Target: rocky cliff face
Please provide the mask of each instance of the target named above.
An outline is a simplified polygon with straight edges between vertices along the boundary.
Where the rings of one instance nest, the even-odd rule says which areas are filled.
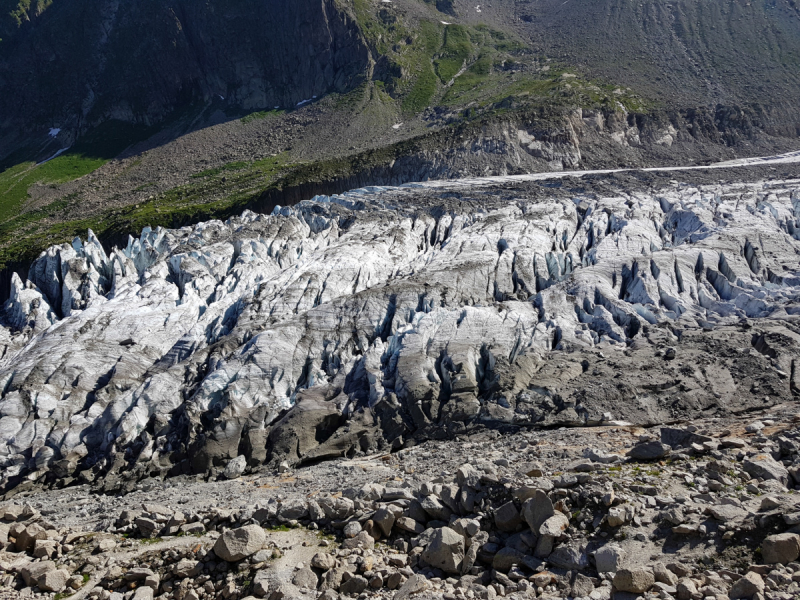
[[[288,3],[276,1],[196,2],[177,0],[150,0],[139,2],[60,0],[0,48],[0,89],[15,91],[0,98],[2,140],[8,144],[56,128],[62,129],[62,144],[68,145],[78,132],[110,119],[149,125],[160,121],[167,115],[194,102],[200,104],[216,103],[245,110],[277,106],[286,108],[328,92],[349,90],[365,76],[371,65],[368,50],[354,21],[332,0],[304,0]]]
[[[16,278],[7,307],[0,378],[0,453],[5,487],[28,481],[104,477],[102,485],[110,491],[151,473],[210,472],[241,454],[252,464],[285,460],[294,463],[400,445],[410,438],[451,437],[478,423],[502,427],[577,425],[620,419],[642,423],[767,406],[799,393],[798,260],[800,230],[797,180],[708,183],[738,176],[736,171],[719,170],[686,185],[643,174],[598,176],[562,182],[541,176],[376,188],[306,201],[268,216],[246,213],[225,223],[213,221],[177,230],[148,230],[108,256],[94,237],[48,250],[32,267],[26,284]]]

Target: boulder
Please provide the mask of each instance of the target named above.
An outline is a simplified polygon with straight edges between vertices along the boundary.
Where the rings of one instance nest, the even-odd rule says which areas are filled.
[[[270,590],[272,579],[268,570],[262,570],[257,572],[252,582],[254,592],[258,597],[263,598],[267,596],[270,592]]]
[[[641,594],[650,589],[656,581],[653,572],[647,568],[641,568],[621,569],[616,572],[613,579],[613,584],[614,588],[620,591]]]
[[[27,526],[16,538],[15,546],[18,551],[25,552],[33,550],[36,542],[39,540],[47,540],[47,533],[45,529],[36,523],[34,523]]]
[[[342,543],[342,547],[346,549],[351,549],[360,548],[369,550],[374,549],[375,542],[374,538],[366,531],[362,531],[355,536],[355,537],[347,539]]]
[[[288,520],[296,520],[304,518],[308,515],[308,503],[302,499],[296,499],[292,500],[289,500],[281,504],[278,510],[278,516],[283,519]]]
[[[247,459],[244,455],[240,455],[229,461],[224,471],[224,477],[230,480],[238,478],[243,474],[247,466]]]
[[[663,563],[656,563],[653,567],[653,573],[656,581],[671,586],[676,586],[679,580],[678,576],[667,568]]]
[[[655,460],[666,457],[670,454],[671,450],[670,446],[659,441],[648,441],[635,445],[627,454],[628,456],[636,460]]]
[[[353,575],[339,587],[340,594],[351,596],[356,596],[362,593],[369,585],[369,581],[364,577],[360,575]]]
[[[133,596],[131,600],[153,600],[154,596],[153,588],[146,586],[141,586],[136,589]],[[188,595],[184,597],[187,600],[188,600]]]
[[[399,517],[395,522],[395,526],[400,529],[407,532],[415,534],[419,534],[423,532],[425,528],[422,524],[409,517]]]
[[[796,560],[800,555],[800,535],[792,533],[784,533],[770,536],[764,539],[761,546],[762,550],[762,558],[766,564],[787,564]]]
[[[687,577],[680,579],[676,585],[676,594],[679,600],[692,600],[698,593],[697,587],[694,581]]]
[[[779,481],[784,486],[788,485],[789,479],[789,472],[782,464],[774,460],[771,456],[764,454],[760,454],[745,460],[742,464],[743,470],[752,477],[767,480],[774,480]]]
[[[494,556],[492,560],[492,568],[499,572],[506,573],[514,566],[523,565],[526,558],[526,555],[516,549],[508,547],[503,547]]]
[[[547,557],[547,562],[556,567],[573,571],[580,571],[589,567],[589,562],[588,557],[583,548],[574,544],[563,544],[557,548]]]
[[[55,563],[51,561],[42,561],[34,563],[29,563],[20,569],[20,574],[25,582],[26,585],[31,587],[37,585],[38,578],[40,577],[49,571],[55,570]]]
[[[496,527],[501,531],[508,532],[512,532],[516,530],[522,522],[522,519],[518,510],[513,502],[509,501],[504,504],[494,511],[494,519]]]
[[[251,555],[260,550],[266,541],[266,535],[263,529],[258,525],[250,525],[239,528],[225,531],[217,540],[213,548],[216,555],[220,558],[228,562],[237,562]]]
[[[341,520],[349,518],[354,513],[354,501],[345,497],[334,497],[328,496],[326,497],[318,498],[317,502],[324,512],[327,518],[333,520]]]
[[[625,555],[624,551],[619,546],[613,545],[609,545],[599,548],[594,554],[596,568],[599,573],[615,573],[620,567]]]
[[[334,568],[336,565],[336,558],[331,554],[324,552],[320,552],[315,554],[311,560],[311,566],[314,568],[320,569],[324,571]]]
[[[523,506],[522,515],[525,520],[534,534],[538,535],[540,527],[544,522],[555,514],[555,511],[551,500],[545,492],[537,489],[532,497],[525,501]]]
[[[430,565],[447,573],[459,573],[459,568],[464,557],[465,541],[463,537],[451,528],[447,527],[443,527],[434,531],[431,540],[421,555],[421,558]]]
[[[547,519],[540,527],[538,532],[540,536],[549,536],[555,538],[560,536],[564,530],[566,530],[569,526],[569,520],[567,516],[560,512],[555,512],[555,514]]]
[[[757,572],[750,571],[732,585],[728,594],[731,600],[745,599],[750,600],[756,595],[762,595],[765,589],[765,584],[761,576]]]
[[[135,523],[142,537],[149,538],[154,537],[161,528],[157,522],[151,519],[144,517],[139,517],[135,519]]]
[[[292,580],[292,583],[296,586],[302,589],[311,589],[316,590],[319,582],[317,574],[310,568],[305,567],[296,571]]]
[[[179,531],[186,535],[202,535],[206,531],[204,525],[200,522],[198,522],[185,524],[180,526]]]
[[[633,507],[628,504],[621,504],[623,505],[613,506],[608,510],[607,518],[607,522],[610,527],[618,527],[628,523],[633,519],[634,513]]]
[[[402,510],[395,506],[389,505],[391,506],[380,507],[373,515],[372,519],[381,530],[385,536],[389,537],[397,517],[402,514]]]
[[[51,569],[42,574],[37,580],[38,587],[44,591],[58,593],[64,590],[70,577],[69,572],[64,569]]]
[[[572,594],[573,598],[582,598],[589,597],[594,590],[594,584],[590,578],[578,572],[575,576],[572,582]]]
[[[203,564],[197,560],[187,559],[182,559],[173,565],[172,570],[174,577],[180,580],[187,578],[194,578],[202,572]]]
[[[423,498],[420,502],[421,507],[430,518],[443,521],[448,521],[452,513],[449,507],[443,505],[437,497],[433,495],[430,495]]]
[[[36,540],[32,553],[35,558],[51,558],[56,554],[57,548],[57,542],[53,540]]]
[[[393,600],[409,600],[413,598],[422,598],[418,595],[429,588],[429,584],[425,576],[416,574],[407,579],[393,597]]]

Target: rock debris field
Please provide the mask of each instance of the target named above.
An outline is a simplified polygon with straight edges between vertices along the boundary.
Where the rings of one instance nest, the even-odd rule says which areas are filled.
[[[107,252],[94,236],[48,250],[32,265],[26,283],[15,276],[0,335],[0,490],[0,584],[6,596],[111,600],[286,598],[679,598],[795,598],[800,590],[800,418],[795,396],[800,392],[800,174],[795,163],[682,171],[620,172],[544,179],[368,188],[278,209],[174,230],[145,230],[125,248]]]

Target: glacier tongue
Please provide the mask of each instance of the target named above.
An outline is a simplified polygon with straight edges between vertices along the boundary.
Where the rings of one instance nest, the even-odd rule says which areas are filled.
[[[95,236],[48,249],[31,267],[27,283],[14,277],[0,337],[0,464],[6,489],[25,481],[47,483],[104,476],[105,489],[114,490],[146,476],[211,471],[244,453],[251,467],[278,459],[298,462],[395,446],[411,438],[452,436],[477,426],[583,425],[618,419],[646,423],[780,402],[799,393],[796,359],[800,358],[800,181],[646,185],[610,179],[564,181],[557,187],[522,181],[364,189],[334,197],[319,197],[263,215],[247,212],[226,222],[212,221],[176,230],[148,229],[108,255]]]

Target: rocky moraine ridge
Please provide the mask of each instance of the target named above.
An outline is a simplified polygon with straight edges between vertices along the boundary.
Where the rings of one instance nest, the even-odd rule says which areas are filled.
[[[358,190],[340,196],[320,197],[262,215],[249,212],[225,222],[212,221],[177,230],[148,230],[108,255],[94,236],[50,249],[32,265],[27,283],[15,278],[5,311],[0,368],[0,483],[7,492],[85,482],[107,492],[130,492],[141,478],[196,474],[212,477],[286,463],[289,468],[327,458],[395,450],[428,439],[449,439],[487,426],[509,433],[525,427],[586,426],[624,421],[642,425],[762,409],[793,399],[800,389],[800,181],[797,164],[778,164],[781,174],[764,166],[677,172],[628,172],[526,181],[517,178]]]
[[[794,404],[783,404],[747,417],[699,419],[694,426],[643,429],[633,426],[546,430],[502,434],[495,430],[478,431],[455,440],[429,441],[407,449],[353,459],[341,458],[297,469],[241,476],[230,471],[226,480],[203,482],[187,476],[143,482],[127,495],[96,496],[86,484],[58,490],[27,492],[0,507],[0,598],[122,600],[392,599],[397,600],[527,599],[624,600],[791,600],[800,594],[800,444],[800,417]]]

